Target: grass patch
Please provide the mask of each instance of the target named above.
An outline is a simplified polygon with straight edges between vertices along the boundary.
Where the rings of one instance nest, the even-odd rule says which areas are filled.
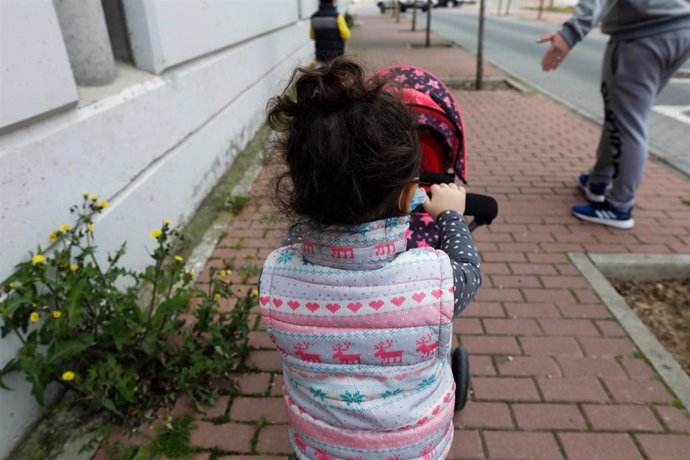
[[[572,6],[550,6],[544,5],[542,12],[568,13],[574,13],[576,7]],[[539,11],[539,6],[522,6],[521,9],[526,10],[535,11]]]
[[[267,423],[266,417],[262,417],[257,421],[256,425],[256,429],[254,435],[251,440],[250,443],[250,452],[255,453],[258,442],[259,434],[261,430]]]
[[[150,445],[150,450],[153,455],[161,455],[170,458],[187,458],[191,455],[192,451],[190,444],[191,434],[191,430],[193,427],[193,418],[189,415],[185,415],[170,420],[167,424],[158,429],[156,436],[152,441]]]
[[[232,196],[226,200],[226,208],[231,212],[233,216],[239,215],[249,202],[251,197],[245,196]]]
[[[243,266],[236,271],[240,276],[242,284],[247,284],[250,278],[258,277],[263,268],[255,264],[248,264]]]

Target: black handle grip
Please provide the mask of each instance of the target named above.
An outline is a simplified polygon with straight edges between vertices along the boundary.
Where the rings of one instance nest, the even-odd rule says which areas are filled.
[[[498,205],[496,200],[492,196],[473,193],[466,193],[466,203],[464,215],[474,217],[476,225],[490,225],[497,216],[498,212]],[[420,205],[412,211],[416,212],[424,212],[423,207]]]
[[[479,225],[489,225],[497,217],[498,211],[498,206],[497,202],[493,197],[486,195],[471,193],[466,193],[466,203],[464,215],[473,216]]]

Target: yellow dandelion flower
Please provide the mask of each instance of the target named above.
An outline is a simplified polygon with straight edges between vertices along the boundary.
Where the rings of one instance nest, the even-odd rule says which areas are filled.
[[[8,285],[10,289],[14,289],[16,287],[16,283],[14,282],[10,282],[9,285]]]
[[[64,233],[70,230],[70,226],[67,224],[62,224],[59,229],[60,231]]]
[[[177,255],[174,258],[176,262],[181,263],[185,260],[181,257],[182,256]]]
[[[65,371],[61,376],[62,380],[67,382],[72,381],[75,377],[75,373],[72,371]]]
[[[150,235],[155,239],[159,238],[161,235],[161,230],[157,229],[151,231]]]
[[[82,196],[85,198],[88,198],[90,194],[89,192],[82,192]]]
[[[221,270],[219,273],[220,277],[225,278],[227,275],[228,274],[226,270]]]
[[[71,266],[70,264],[70,269],[72,272],[76,272],[79,268],[79,265],[77,264],[72,264]]]
[[[169,219],[165,219],[164,222],[164,224],[169,226],[172,225],[172,221]]]
[[[107,208],[109,206],[109,202],[107,201],[102,201],[99,205],[101,209]]]
[[[32,262],[34,265],[42,263],[44,263],[46,259],[45,258],[42,254],[38,254],[32,257]]]
[[[92,233],[95,229],[95,226],[93,224],[89,224],[88,226],[87,224],[87,231]]]
[[[221,297],[221,295],[217,293],[215,295],[214,293],[213,300],[217,302],[220,301]]]
[[[34,322],[38,322],[40,320],[40,316],[38,312],[32,312],[30,315],[30,321],[36,323]]]
[[[57,319],[61,317],[62,315],[61,311],[57,310],[55,311],[53,311],[52,314],[53,318]]]
[[[240,293],[243,292],[244,292],[245,288],[241,287],[239,287],[238,290]]]
[[[259,292],[258,289],[254,288],[251,292],[252,296],[257,297],[259,296]]]
[[[195,277],[196,273],[194,269],[188,271],[189,276],[194,277]]]
[[[90,196],[91,200],[95,202],[96,201],[98,200],[99,196],[96,194],[94,194]]]
[[[52,231],[49,235],[49,239],[52,243],[53,242],[57,241],[58,237],[57,233],[56,231]]]

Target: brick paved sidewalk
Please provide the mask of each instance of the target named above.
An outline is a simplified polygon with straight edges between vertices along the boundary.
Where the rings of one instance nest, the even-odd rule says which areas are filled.
[[[455,331],[471,355],[472,399],[455,421],[456,431],[450,458],[624,459],[687,459],[690,448],[690,419],[568,258],[567,252],[626,253],[690,253],[690,211],[681,201],[690,197],[690,184],[652,160],[648,165],[635,213],[636,227],[630,231],[619,231],[581,223],[569,215],[570,204],[583,201],[575,186],[576,173],[588,167],[597,143],[598,128],[540,95],[500,92],[456,92],[466,125],[470,190],[494,195],[499,201],[500,216],[491,227],[474,232],[483,261],[484,283],[477,298],[456,323]],[[225,397],[205,416],[196,415],[197,427],[192,434],[192,444],[209,452],[197,455],[199,459],[284,458],[292,452],[287,437],[286,415],[280,396],[282,383],[280,360],[267,336],[260,329],[257,311],[252,318],[250,367],[254,370],[240,376],[241,395],[233,399]],[[460,49],[434,49],[426,54],[406,46],[410,36],[390,16],[361,18],[365,24],[354,29],[352,48],[374,68],[395,63],[421,64],[439,76],[472,76],[474,58]],[[213,263],[228,257],[261,261],[280,242],[286,226],[267,205],[269,173],[265,170],[253,188],[250,206],[229,226],[228,235],[215,250]],[[175,413],[185,412],[186,404],[181,400]],[[488,74],[501,75],[490,68]]]

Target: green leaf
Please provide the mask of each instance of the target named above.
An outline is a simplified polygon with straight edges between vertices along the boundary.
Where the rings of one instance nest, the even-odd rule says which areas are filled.
[[[151,453],[148,447],[144,446],[139,449],[136,454],[133,458],[132,460],[149,460],[153,457],[151,457]]]
[[[80,279],[69,294],[66,303],[66,309],[68,314],[70,327],[74,328],[79,324],[81,317],[81,313],[82,309],[81,300],[84,291],[87,285],[87,281],[84,279]]]
[[[1,309],[0,313],[4,317],[11,317],[19,307],[26,303],[30,303],[30,299],[28,295],[22,295],[24,296],[13,297],[8,299],[0,304]]]
[[[85,342],[87,343],[77,340],[71,340],[57,344],[48,351],[46,364],[58,363],[64,360],[67,360],[76,355],[82,352],[93,345],[93,341]]]
[[[187,306],[187,297],[174,297],[161,303],[156,310],[153,316],[153,324],[155,328],[159,327],[164,318],[176,313],[183,311]]]
[[[7,362],[4,367],[0,371],[0,387],[4,390],[12,391],[12,389],[6,385],[2,379],[2,377],[12,372],[20,370],[19,361],[15,358]]]
[[[126,323],[122,322],[116,322],[118,323],[113,323],[109,326],[108,331],[109,332],[117,350],[122,352],[123,346],[131,342],[132,342],[133,333],[137,332],[128,327]]]
[[[102,405],[104,407],[113,413],[118,415],[121,417],[124,415],[119,411],[111,399],[103,399],[99,401]]]

